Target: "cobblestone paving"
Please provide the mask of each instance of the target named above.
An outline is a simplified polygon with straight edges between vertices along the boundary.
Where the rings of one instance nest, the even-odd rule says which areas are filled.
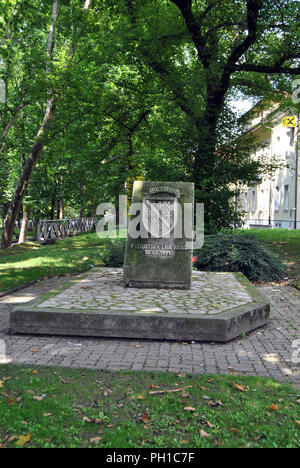
[[[252,299],[242,284],[237,280],[233,274],[225,273],[193,272],[193,280],[191,289],[186,291],[166,289],[155,289],[155,296],[152,289],[142,289],[130,288],[124,289],[122,272],[121,268],[101,268],[91,272],[81,280],[59,294],[42,303],[37,307],[44,308],[75,309],[93,309],[103,311],[124,311],[150,313],[170,312],[174,314],[201,315],[218,314],[228,309],[252,302]]]
[[[292,353],[298,351],[291,346],[295,340],[300,339],[300,293],[293,287],[265,286],[260,289],[271,304],[271,319],[268,325],[251,333],[250,335],[225,344],[201,343],[180,343],[174,342],[110,339],[66,338],[62,337],[12,336],[8,334],[10,308],[22,302],[28,302],[71,278],[44,280],[31,287],[0,299],[0,340],[4,341],[6,349],[6,361],[16,364],[74,367],[117,370],[122,369],[195,373],[228,373],[233,372],[271,377],[279,381],[291,382],[300,389],[300,364],[292,363]]]

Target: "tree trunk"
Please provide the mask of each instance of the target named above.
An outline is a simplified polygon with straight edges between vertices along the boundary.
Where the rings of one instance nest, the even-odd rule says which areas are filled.
[[[2,248],[10,248],[12,243],[13,233],[16,221],[18,217],[22,203],[32,176],[33,171],[36,164],[40,158],[45,144],[47,140],[48,134],[53,122],[57,104],[61,96],[51,94],[48,99],[47,106],[43,121],[33,146],[23,169],[5,219],[2,237]],[[46,68],[46,73],[50,72],[50,63],[53,58],[55,42],[55,26],[58,16],[59,4],[59,0],[53,0],[53,6],[51,23],[48,37],[47,50],[49,58]],[[72,44],[69,51],[70,60],[68,66],[72,64],[75,53],[79,40],[76,44]],[[86,12],[91,6],[92,0],[86,0],[83,9]]]
[[[21,244],[25,242],[26,241],[26,237],[29,219],[29,213],[28,206],[25,204],[23,204],[23,216],[21,229],[19,237],[18,244]]]
[[[209,187],[209,179],[213,176],[216,158],[217,136],[217,128],[218,120],[220,115],[219,108],[215,103],[212,108],[212,103],[208,99],[206,106],[206,111],[204,112],[203,125],[198,130],[199,135],[198,140],[198,147],[195,155],[193,176],[195,185],[195,189],[199,189],[201,186],[204,179]]]
[[[9,206],[7,214],[5,219],[2,237],[2,248],[10,248],[12,243],[14,229],[26,191],[30,182],[33,170],[40,157],[46,141],[47,136],[53,120],[56,108],[57,98],[52,98],[48,100],[47,107],[43,121],[33,146],[25,164],[17,185],[13,198]]]

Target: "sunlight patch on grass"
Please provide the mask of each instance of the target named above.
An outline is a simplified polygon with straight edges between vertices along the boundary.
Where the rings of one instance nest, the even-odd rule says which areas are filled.
[[[96,235],[91,233],[73,238],[59,240],[55,245],[47,246],[43,246],[37,243],[28,243],[5,250],[0,251],[0,292],[8,290],[20,285],[29,283],[33,281],[47,277],[52,276],[80,273],[86,271],[91,268],[91,265],[98,266],[102,265],[101,252],[105,246],[105,242]]]

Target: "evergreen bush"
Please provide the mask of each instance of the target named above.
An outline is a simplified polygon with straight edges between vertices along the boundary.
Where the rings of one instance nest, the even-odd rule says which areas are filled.
[[[263,282],[280,280],[283,276],[284,272],[284,267],[280,259],[272,252],[268,248],[265,244],[257,240],[250,234],[219,234],[206,236],[203,247],[199,250],[194,250],[194,256],[197,258],[193,265],[197,270],[208,271],[239,272],[243,273],[250,281],[263,281]],[[123,267],[126,239],[110,240],[106,245],[102,255],[103,265],[107,267]]]
[[[250,281],[261,281],[265,282],[278,280],[282,278],[284,273],[284,267],[280,259],[262,243],[249,234],[238,235],[234,234],[219,234],[215,235],[206,236],[202,249],[195,251],[194,254],[197,259],[194,264],[194,267],[199,270],[210,271],[239,272],[243,273]]]
[[[110,240],[105,247],[104,252],[103,250],[102,257],[103,265],[107,267],[123,267],[125,251],[126,239],[119,239],[117,240]]]

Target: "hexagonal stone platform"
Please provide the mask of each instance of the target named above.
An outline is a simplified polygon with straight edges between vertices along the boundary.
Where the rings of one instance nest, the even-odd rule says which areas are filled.
[[[10,323],[10,333],[15,334],[36,334],[78,336],[184,340],[225,342],[266,324],[270,313],[270,306],[257,289],[240,273],[193,272],[192,285],[191,290],[145,289],[124,289],[122,268],[102,268],[92,270],[31,302],[18,306],[11,312]]]

